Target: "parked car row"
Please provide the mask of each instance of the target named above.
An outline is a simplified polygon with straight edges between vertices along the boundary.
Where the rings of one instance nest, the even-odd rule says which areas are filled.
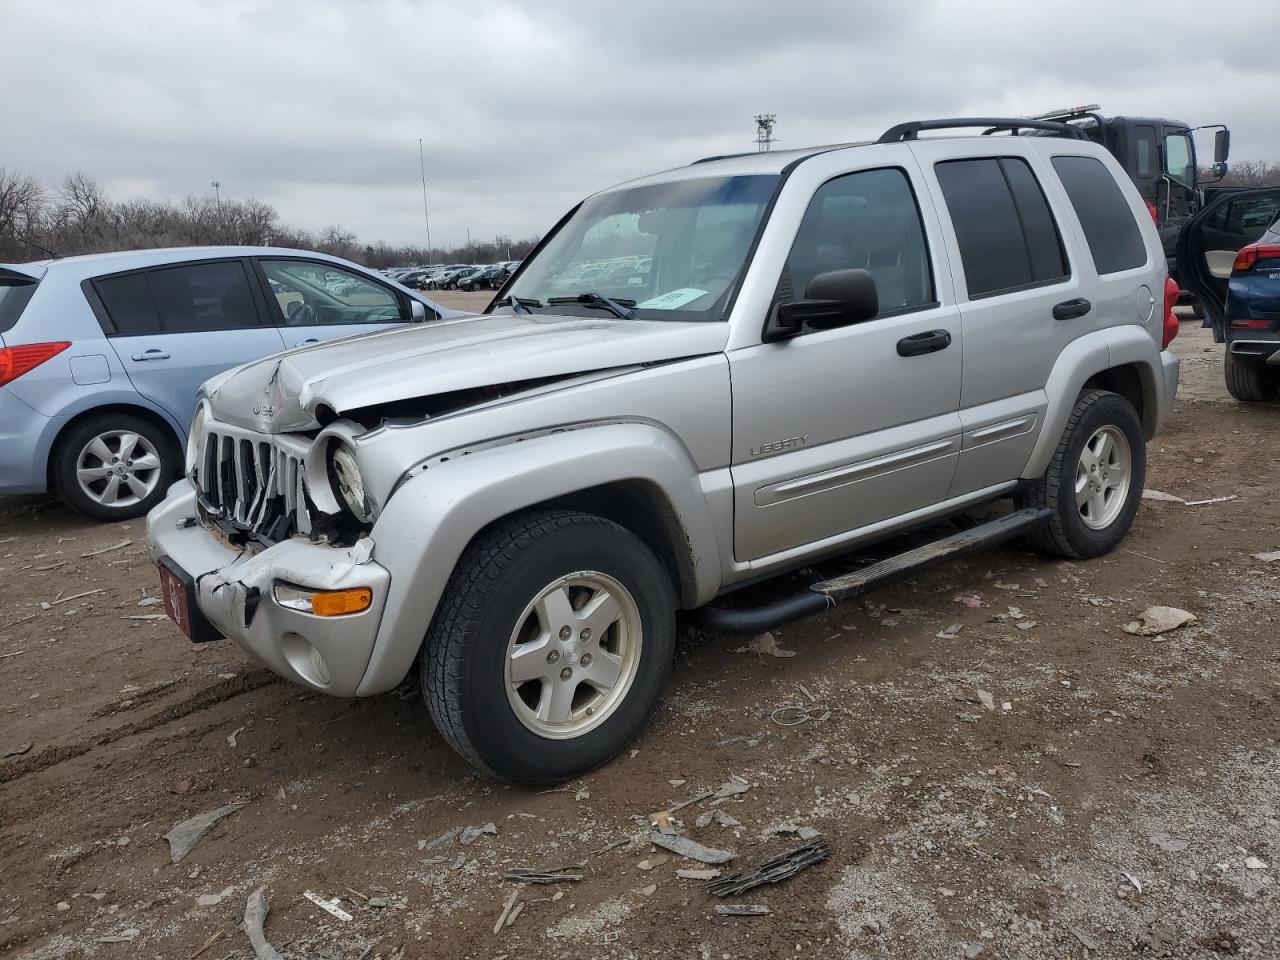
[[[149,250],[0,265],[0,495],[55,490],[68,505],[95,519],[114,521],[142,515],[160,500],[169,482],[182,474],[184,450],[200,384],[229,368],[288,349],[415,322],[459,315],[383,276],[347,261],[307,251],[253,247],[205,247]],[[268,410],[276,401],[269,395],[258,400]]]
[[[393,268],[383,272],[408,288],[421,290],[456,290],[471,291],[500,289],[522,261],[512,260],[487,265],[469,264],[430,265],[425,267]]]

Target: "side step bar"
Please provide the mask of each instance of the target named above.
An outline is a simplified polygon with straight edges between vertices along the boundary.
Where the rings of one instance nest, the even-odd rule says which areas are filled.
[[[736,633],[752,633],[759,632],[824,611],[840,602],[863,594],[885,583],[939,562],[1004,542],[1025,533],[1051,515],[1049,508],[1026,508],[878,562],[843,576],[813,584],[807,590],[759,607],[735,609],[707,606],[696,612],[703,626],[720,631]]]

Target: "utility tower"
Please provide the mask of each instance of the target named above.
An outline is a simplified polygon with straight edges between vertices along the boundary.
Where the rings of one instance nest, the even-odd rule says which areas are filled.
[[[756,143],[758,152],[767,152],[774,141],[772,133],[776,118],[775,114],[761,114],[754,117],[757,127]]]

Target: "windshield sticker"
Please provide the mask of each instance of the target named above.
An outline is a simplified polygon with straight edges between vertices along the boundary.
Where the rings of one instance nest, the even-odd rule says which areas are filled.
[[[709,291],[693,288],[680,288],[663,294],[638,304],[637,308],[645,309],[672,310],[678,309],[707,294]]]

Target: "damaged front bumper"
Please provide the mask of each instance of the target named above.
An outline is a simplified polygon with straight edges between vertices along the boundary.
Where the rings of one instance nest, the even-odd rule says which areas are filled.
[[[214,628],[265,662],[276,674],[322,692],[338,696],[354,696],[369,664],[386,601],[390,579],[388,570],[372,560],[372,543],[368,539],[345,549],[296,537],[282,541],[256,554],[229,545],[198,523],[195,488],[184,479],[171,488],[165,500],[147,516],[147,546],[154,562],[164,557],[190,575],[195,583],[195,603]],[[277,584],[321,591],[335,591],[367,586],[372,592],[372,604],[362,612],[341,616],[323,617],[280,605],[274,597]]]

